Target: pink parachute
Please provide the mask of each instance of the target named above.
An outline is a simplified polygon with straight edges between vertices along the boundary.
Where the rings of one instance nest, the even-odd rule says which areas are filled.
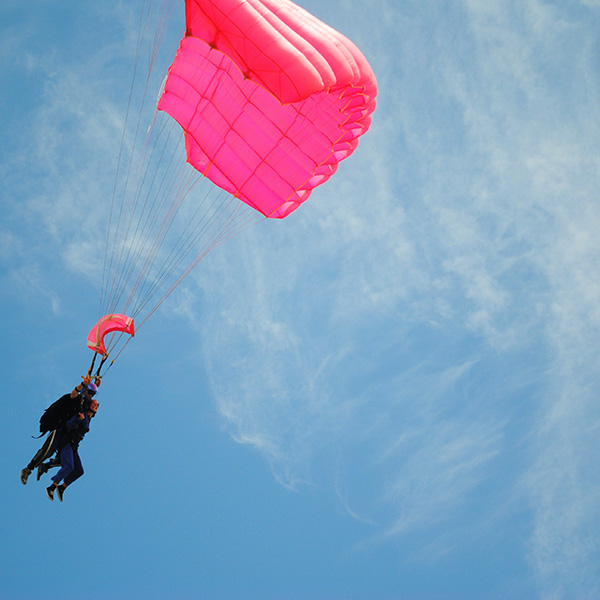
[[[102,317],[89,333],[87,345],[90,349],[99,354],[106,355],[107,351],[104,341],[104,337],[108,334],[114,332],[122,332],[133,336],[135,332],[133,319],[121,314],[110,314]]]
[[[289,0],[185,0],[186,34],[169,69],[157,107],[170,126],[183,128],[187,159],[194,169],[218,186],[216,198],[206,201],[190,193],[198,178],[192,169],[172,168],[171,129],[154,118],[143,141],[137,139],[139,121],[135,126],[132,156],[120,163],[115,181],[115,213],[128,217],[109,221],[101,306],[103,313],[125,312],[136,318],[138,329],[209,250],[265,217],[284,218],[308,198],[314,188],[326,182],[335,173],[340,162],[356,149],[360,137],[369,129],[376,104],[377,83],[367,60],[351,41]],[[133,319],[121,314],[106,314],[90,332],[87,346],[105,358],[112,345],[103,339],[110,332],[134,333]],[[146,94],[157,46],[149,54],[149,71],[140,81]],[[139,38],[133,85],[145,42],[143,33]]]
[[[289,0],[186,0],[186,32],[167,77],[158,107],[176,119],[184,131],[188,162],[217,185],[268,217],[283,218],[305,201],[315,187],[327,181],[335,172],[340,161],[349,156],[357,146],[359,137],[368,130],[376,102],[377,84],[367,60],[351,41]]]

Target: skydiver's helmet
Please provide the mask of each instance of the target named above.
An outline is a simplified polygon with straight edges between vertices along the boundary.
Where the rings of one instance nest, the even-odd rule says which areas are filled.
[[[97,392],[97,387],[94,383],[90,383],[85,385],[82,391],[83,395],[83,399],[82,408],[84,412],[88,411],[92,405],[92,403],[95,403],[95,407],[97,410],[98,403],[93,398]],[[93,410],[95,415],[96,410]]]
[[[93,383],[88,383],[90,384],[85,385],[83,391],[83,392],[88,398],[92,398],[97,392],[98,391],[98,387]]]

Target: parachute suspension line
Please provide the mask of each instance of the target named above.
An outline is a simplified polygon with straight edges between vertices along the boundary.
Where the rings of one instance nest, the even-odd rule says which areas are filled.
[[[123,351],[132,338],[130,335],[123,345],[117,353],[116,355],[111,361],[104,374],[105,377],[106,375],[117,359]],[[108,359],[108,354],[104,357],[103,356],[103,362]]]
[[[244,228],[244,221],[237,224],[221,216],[228,203],[242,207],[252,215],[251,220],[258,221],[265,218],[259,213],[221,190],[209,206],[209,197],[216,189],[211,182],[203,199],[193,198],[197,206],[192,218],[188,218],[178,240],[169,243],[171,250],[154,277],[148,277],[148,272],[151,267],[165,236],[184,200],[194,186],[199,182],[200,174],[182,161],[182,171],[187,168],[192,174],[189,185],[182,183],[182,190],[174,193],[174,198],[167,213],[169,219],[163,234],[155,238],[155,245],[149,254],[146,263],[139,273],[138,279],[127,302],[126,312],[130,313],[129,306],[134,297],[138,299],[137,305],[133,310],[132,316],[136,317],[139,312],[175,272],[181,263],[194,252],[201,257],[221,242],[228,227],[233,231]],[[196,250],[204,237],[204,250]],[[166,117],[171,125],[176,123],[172,118]],[[144,290],[138,294],[138,288],[146,286]],[[172,172],[169,167],[166,172]],[[192,264],[197,264],[200,258]],[[227,237],[232,237],[233,233]]]
[[[150,136],[154,129],[154,120],[150,125],[143,143],[133,176],[131,174],[131,169],[135,152],[141,119],[141,111],[136,125],[134,146],[131,152],[123,189],[123,194],[121,199],[119,217],[114,235],[113,250],[109,269],[111,270],[114,262],[118,268],[123,265],[123,253],[130,240],[129,233],[142,190],[143,178],[149,169],[150,161],[147,157]],[[120,280],[113,276],[109,304],[113,298],[115,284]],[[140,178],[140,169],[145,165],[141,183],[137,183]],[[144,96],[144,104],[147,93],[148,80]]]
[[[159,50],[162,45],[167,28],[172,16],[177,0],[162,0],[162,1],[158,10],[157,25],[154,29],[155,33],[154,39],[150,46],[151,50],[149,60],[149,70],[152,70]]]
[[[149,271],[155,264],[157,255],[186,196],[200,179],[200,175],[188,167],[192,174],[184,175],[186,164],[182,162],[179,175],[175,169],[171,169],[171,160],[163,171],[174,181],[165,183],[167,179],[163,175],[163,180],[158,187],[158,191],[152,191],[153,198],[147,195],[142,210],[137,214],[138,224],[135,230],[135,235],[128,235],[129,245],[127,259],[121,261],[118,272],[113,279],[112,303],[116,306],[129,283],[137,266],[137,280],[131,287],[130,295],[126,306],[128,307],[139,286],[144,285]],[[168,209],[160,224],[157,227],[158,215],[165,214],[165,207]],[[169,119],[172,128],[177,126],[175,122]],[[150,201],[152,205],[149,211],[147,206]],[[160,202],[157,210],[156,203],[158,198]],[[156,189],[154,179],[151,184]],[[145,221],[140,227],[141,219]]]
[[[261,221],[266,220],[263,215],[252,209],[252,213],[240,222],[237,227],[223,227],[221,233],[218,235],[206,246],[198,253],[192,262],[184,271],[171,285],[162,296],[156,305],[142,321],[137,324],[136,331],[154,314],[166,299],[197,265],[211,250]],[[230,197],[228,204],[229,208],[233,204],[233,209],[228,219],[231,223],[235,219],[236,213],[241,210],[245,210],[246,205],[242,203],[236,198]],[[138,313],[144,307],[142,306],[138,309]]]
[[[181,159],[184,137],[177,122],[163,111],[155,111],[141,144],[141,122],[150,87],[150,76],[164,32],[157,30],[149,58],[150,65],[144,82],[142,106],[134,130],[133,140],[127,163],[125,157],[125,129],[132,120],[132,99],[136,82],[132,83],[111,207],[111,216],[107,236],[101,305],[103,314],[118,312],[137,318],[155,299],[160,290],[164,290],[157,303],[136,329],[149,318],[209,251],[265,218],[261,213],[218,188]],[[141,79],[140,56],[151,9],[147,8],[140,20],[134,79]],[[201,180],[208,184],[208,191],[200,198],[194,197],[194,205],[184,202]],[[174,6],[174,0],[162,0],[160,23],[166,25]],[[214,94],[216,74],[207,88],[207,96]],[[184,261],[189,263],[183,272],[173,280]],[[125,179],[121,189],[116,180],[122,173]],[[173,162],[178,162],[182,167],[173,169]],[[176,128],[176,143],[171,142]],[[227,108],[221,104],[217,110]]]
[[[150,184],[146,185],[148,171],[154,164],[154,152],[162,136],[165,124],[158,129],[155,137],[156,114],[148,131],[133,182],[129,184],[129,193],[130,199],[127,204],[123,199],[123,206],[127,206],[126,211],[129,215],[126,229],[121,228],[119,233],[114,234],[115,239],[113,257],[118,257],[114,261],[118,266],[112,278],[112,284],[109,299],[109,306],[114,307],[119,303],[122,290],[126,285],[131,271],[135,267],[136,257],[140,256],[145,246],[144,239],[151,239],[144,228],[143,235],[138,236],[139,226],[142,222],[143,212],[138,219],[136,234],[130,236],[130,231],[140,196],[146,197],[146,187],[154,195],[153,206],[148,210],[148,214],[154,214],[153,225],[160,210],[156,210],[156,200],[163,196],[164,204],[168,204],[168,196],[162,192],[163,188],[172,191],[174,187],[166,177],[175,178],[174,172],[169,168],[163,170],[163,179],[158,191],[153,183],[157,175],[157,169],[153,169],[154,175]],[[168,121],[170,125],[167,141],[162,145],[163,150],[157,162],[160,166],[169,137],[177,125],[175,121],[169,118],[163,120],[163,124]],[[124,246],[127,246],[127,254],[123,259]],[[144,206],[144,212],[148,205],[146,200]],[[171,191],[171,195],[177,196],[176,192]],[[177,154],[171,155],[171,162]],[[147,150],[151,145],[152,151]]]
[[[223,193],[206,209],[205,216],[198,221],[192,231],[181,233],[187,237],[173,249],[165,261],[156,281],[140,299],[137,306],[132,313],[135,318],[145,307],[158,290],[166,283],[179,268],[183,261],[188,260],[192,252],[196,253],[195,257],[182,274],[167,290],[151,314],[158,308],[166,298],[183,280],[206,254],[226,240],[264,219],[264,216],[242,203],[237,199]],[[213,214],[208,215],[209,209]]]
[[[125,311],[130,313],[129,308],[134,298],[138,295],[139,290],[149,285],[151,270],[156,268],[159,252],[175,218],[183,200],[193,185],[186,184],[188,189],[181,193],[175,204],[171,206],[168,213],[163,219],[157,231],[152,238],[150,236],[144,243],[145,245],[151,242],[151,246],[146,253],[139,253],[138,262],[144,259],[138,269],[137,276],[132,285],[128,296],[125,302]],[[130,272],[133,274],[133,267]],[[143,254],[146,254],[145,260]]]
[[[113,236],[112,252],[109,251],[115,211],[115,203],[119,178],[122,168],[125,137],[131,112],[133,94],[138,77],[142,47],[151,26],[153,9],[151,0],[144,3],[144,7],[140,14],[137,37],[136,50],[132,80],[129,95],[125,120],[123,128],[111,203],[111,207],[106,242],[101,293],[100,314],[107,312],[101,307],[111,305],[111,298],[106,299],[109,274],[112,270],[116,255],[117,249],[127,243],[127,234],[122,232],[123,212],[126,206],[125,196],[122,196],[119,209],[119,216]],[[129,156],[123,189],[123,195],[129,186],[131,168],[137,144],[142,116],[149,88],[150,78],[157,54],[163,39],[175,5],[175,0],[163,0],[159,11],[158,24],[154,29],[155,33],[153,41],[150,45],[147,74],[145,79],[144,88],[133,140],[133,146]],[[115,282],[114,276],[112,280],[111,293]],[[108,267],[107,262],[110,252],[110,259]]]
[[[105,376],[112,366],[125,347],[129,342],[133,338],[129,335],[128,338],[116,355],[111,361],[104,374],[101,374],[101,370],[107,360],[108,360],[109,356],[108,347],[107,352],[103,357],[101,362],[96,372],[97,373],[93,375],[93,379],[94,378],[100,379]]]
[[[93,372],[96,360],[99,355],[98,351],[94,353],[91,364],[87,372],[89,377],[96,379],[101,379],[101,370],[104,364],[108,357],[108,353],[103,356],[101,361],[95,374]]]
[[[143,194],[144,185],[152,160],[156,144],[154,144],[149,159],[139,158],[137,171],[139,171],[139,165],[145,165],[144,171],[141,177],[141,183],[132,185],[128,210],[130,214],[127,228],[122,241],[119,245],[118,259],[116,263],[116,269],[112,279],[112,285],[108,303],[111,308],[118,304],[122,290],[126,283],[129,272],[135,267],[135,259],[144,251],[144,228],[139,235],[139,228],[146,212],[147,216],[145,220],[146,225],[151,214],[157,215],[159,211],[155,210],[157,200],[161,197],[157,192],[149,209],[149,199],[146,194],[143,198],[142,209],[137,219],[134,233],[130,234],[133,221],[136,216],[136,210]],[[149,143],[147,139],[144,146],[144,154],[145,156]],[[154,129],[154,121],[150,128],[150,130]],[[139,179],[137,173],[135,179]],[[146,237],[150,234],[145,233]]]
[[[94,353],[91,364],[88,370],[88,373],[92,373],[98,353],[96,352],[94,352]]]
[[[182,161],[180,174],[170,164],[178,157],[179,148],[175,149],[165,169],[164,156],[169,137],[175,128],[179,129],[176,121],[162,113],[170,127],[164,144],[161,139],[164,135],[165,125],[157,126],[156,114],[152,122],[143,155],[137,164],[145,166],[141,175],[139,166],[136,170],[135,181],[129,196],[136,195],[130,202],[131,208],[127,209],[129,220],[120,250],[114,254],[120,258],[116,261],[118,267],[113,277],[110,298],[110,313],[120,303],[124,292],[137,268],[137,276],[131,288],[122,311],[135,317],[174,272],[180,264],[197,246],[198,242],[211,226],[213,220],[219,217],[218,198],[206,209],[209,193],[198,203],[194,216],[187,220],[184,228],[175,244],[170,243],[171,251],[154,277],[149,276],[150,269],[155,268],[157,255],[186,197],[200,179],[200,174]],[[147,172],[154,164],[154,151],[159,144],[163,149],[157,161],[163,175],[159,185],[157,185],[158,169],[153,169],[153,176],[147,179]],[[168,210],[157,230],[156,223],[158,216],[165,213],[165,206]],[[132,314],[129,308],[133,301],[137,297],[137,307]],[[260,221],[263,217],[252,209],[248,208]],[[141,209],[139,203],[140,196],[144,198]],[[178,135],[179,142],[183,142],[183,136]],[[186,168],[191,175],[184,176]],[[226,196],[227,201],[231,202],[231,196]],[[234,199],[235,204],[245,205]],[[215,241],[224,238],[222,234]],[[210,190],[216,189],[210,184]],[[207,247],[214,247],[214,242]],[[132,225],[135,217],[136,225]]]
[[[165,239],[185,199],[200,179],[191,173],[185,181],[181,178],[180,186],[180,191],[176,194],[176,198],[160,225],[158,233],[155,237],[152,246],[144,263],[140,269],[126,304],[127,310],[135,297],[138,297],[138,291],[148,287],[147,295],[153,295],[151,290],[161,286],[161,277],[165,269],[165,264],[168,264],[171,256],[176,252],[183,234],[180,235],[178,240],[173,244],[171,244],[171,250],[166,258],[164,259],[161,267],[157,267],[157,272],[151,279],[149,276],[151,269],[157,265],[157,257]],[[195,215],[186,221],[184,231],[191,226],[197,214],[198,210]]]
[[[107,261],[112,223],[120,171],[124,148],[125,138],[132,102],[139,60],[139,55],[141,46],[142,32],[143,10],[140,14],[138,26],[136,50],[136,56],[134,62],[134,68],[129,93],[124,123],[122,129],[121,138],[113,188],[111,199],[111,205],[106,238],[103,271],[99,314],[103,315],[103,307],[106,284],[107,270]]]
[[[115,203],[120,172],[122,167],[125,136],[127,131],[132,104],[133,95],[138,77],[138,71],[143,42],[146,36],[151,13],[151,3],[144,2],[144,8],[140,13],[137,36],[135,59],[125,119],[124,123],[112,197],[105,252],[100,315],[105,312],[102,308],[105,293],[106,265],[109,250]],[[124,202],[122,197],[120,204],[119,215],[114,235],[115,241],[108,268],[110,273],[115,255],[116,240],[119,238]],[[129,159],[125,179],[124,189],[126,189],[137,140],[141,116],[140,110],[133,140],[133,148],[129,155]],[[152,63],[151,63],[146,81],[148,81]],[[144,91],[144,100],[146,95],[146,91]]]
[[[105,362],[108,358],[108,353],[104,355],[103,355],[102,359],[95,374],[94,373],[93,377],[99,379],[101,378],[101,370]]]

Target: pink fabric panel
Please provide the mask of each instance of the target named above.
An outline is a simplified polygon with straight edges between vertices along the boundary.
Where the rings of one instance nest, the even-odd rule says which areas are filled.
[[[102,317],[90,332],[88,337],[87,346],[94,351],[100,354],[106,354],[106,348],[104,342],[104,337],[109,333],[117,331],[126,333],[130,335],[134,335],[134,322],[132,318],[119,314],[113,314]]]
[[[186,5],[187,31],[170,69],[158,108],[165,111],[178,121],[185,133],[188,162],[217,185],[269,217],[285,217],[308,197],[313,188],[327,181],[336,170],[338,162],[352,153],[360,137],[369,127],[371,114],[375,108],[376,84],[372,70],[358,49],[346,38],[291,2],[284,0],[187,0]]]
[[[328,72],[327,61],[305,43],[301,43],[293,29],[287,28],[262,0],[186,0],[187,36],[197,37],[227,55],[241,71],[270,91],[283,102],[297,101],[324,86],[322,72]],[[286,1],[282,6],[289,6],[288,10],[300,8]]]

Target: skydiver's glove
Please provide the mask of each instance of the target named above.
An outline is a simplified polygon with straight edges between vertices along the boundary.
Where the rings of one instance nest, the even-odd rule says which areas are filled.
[[[99,377],[95,377],[94,382],[97,387],[99,387],[101,384],[101,378]]]

